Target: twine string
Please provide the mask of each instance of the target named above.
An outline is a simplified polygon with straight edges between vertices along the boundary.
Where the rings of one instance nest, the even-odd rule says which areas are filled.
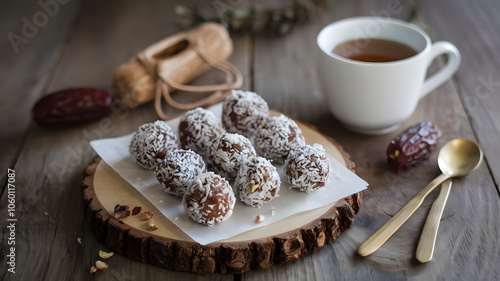
[[[151,62],[143,52],[136,55],[139,62],[150,76],[156,81],[155,98],[155,110],[159,118],[163,120],[169,119],[162,109],[162,96],[169,105],[177,109],[184,110],[189,110],[197,107],[213,105],[225,98],[231,89],[235,89],[241,87],[243,80],[241,72],[232,64],[224,60],[218,60],[210,56],[203,50],[203,46],[191,38],[187,38],[195,51],[210,67],[220,70],[226,74],[226,83],[211,85],[186,85],[178,83],[160,75],[161,71],[159,66],[155,61],[152,69],[147,62]],[[170,90],[179,90],[196,93],[215,92],[209,96],[198,101],[189,103],[177,103],[170,95]]]

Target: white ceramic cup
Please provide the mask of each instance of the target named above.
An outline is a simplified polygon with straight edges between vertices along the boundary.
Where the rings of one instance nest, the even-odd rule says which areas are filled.
[[[441,41],[433,44],[427,34],[416,25],[400,20],[376,17],[358,17],[345,19],[330,24],[322,29],[317,38],[317,44],[321,50],[318,61],[319,73],[330,111],[346,128],[359,133],[375,135],[387,133],[396,130],[402,122],[409,118],[414,111],[419,100],[451,77],[457,70],[460,64],[460,53],[454,45],[448,42]],[[391,62],[365,62],[353,60],[335,54],[331,51],[340,43],[358,39],[361,46],[366,38],[373,38],[397,41],[413,48],[418,53],[408,58]],[[426,79],[427,69],[436,57],[444,54],[448,55],[448,59],[445,65],[436,73]]]

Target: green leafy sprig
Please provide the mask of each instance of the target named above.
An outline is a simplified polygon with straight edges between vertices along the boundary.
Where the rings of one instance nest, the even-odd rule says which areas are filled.
[[[229,1],[215,0],[212,4],[212,8],[207,11],[201,11],[192,6],[178,5],[175,8],[176,14],[182,18],[181,27],[185,29],[189,29],[205,22],[217,22],[226,27],[229,31],[237,33],[247,33],[273,35],[284,35],[290,32],[297,23],[304,22],[310,19],[311,15],[320,9],[329,5],[331,0],[296,0],[288,6],[277,8],[267,8],[262,6],[246,7],[240,7],[239,1]]]

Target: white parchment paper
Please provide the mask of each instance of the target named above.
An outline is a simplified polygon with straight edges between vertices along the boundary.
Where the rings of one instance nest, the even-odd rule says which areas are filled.
[[[129,152],[129,146],[133,133],[117,138],[103,139],[91,141],[90,144],[100,157],[131,185],[131,188],[135,188],[146,198],[164,215],[195,241],[203,245],[228,238],[255,228],[264,226],[298,213],[318,208],[335,202],[340,199],[361,191],[367,188],[368,184],[341,164],[331,156],[327,155],[331,163],[331,172],[327,185],[309,194],[290,188],[284,176],[283,165],[275,165],[280,174],[282,183],[278,197],[274,199],[260,208],[255,208],[240,202],[238,196],[233,214],[228,220],[212,227],[208,227],[194,222],[187,215],[181,203],[181,198],[165,193],[156,179],[154,171],[146,170],[138,166]],[[178,127],[179,117],[167,122],[175,132]],[[210,108],[220,119],[221,109],[221,103]],[[261,223],[255,223],[255,217],[261,213],[267,218]]]

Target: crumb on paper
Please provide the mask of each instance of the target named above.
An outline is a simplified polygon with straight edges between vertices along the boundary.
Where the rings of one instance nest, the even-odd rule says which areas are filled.
[[[274,216],[275,214],[275,210],[271,210],[271,216]]]
[[[174,219],[177,221],[179,218],[177,215]]]
[[[256,223],[259,223],[265,220],[265,216],[261,214],[257,215],[256,219]]]

